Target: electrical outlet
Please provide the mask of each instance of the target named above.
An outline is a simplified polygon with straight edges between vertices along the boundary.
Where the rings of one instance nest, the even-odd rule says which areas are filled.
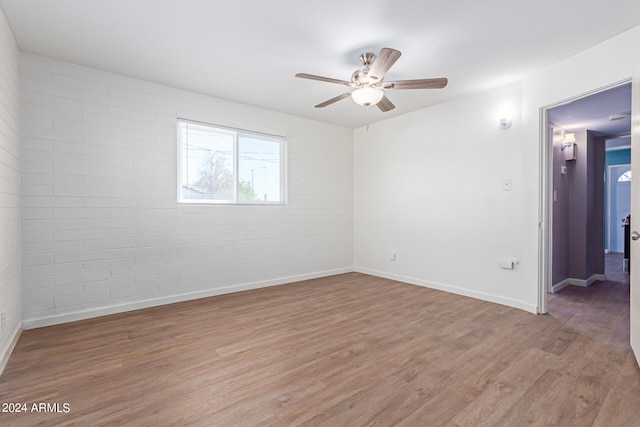
[[[6,325],[6,311],[2,311],[2,312],[0,315],[0,329],[3,331]]]
[[[389,260],[395,261],[396,259],[396,251],[394,250],[390,250],[389,253]]]
[[[503,186],[502,184],[503,191],[511,191],[511,179],[507,178],[503,180]]]

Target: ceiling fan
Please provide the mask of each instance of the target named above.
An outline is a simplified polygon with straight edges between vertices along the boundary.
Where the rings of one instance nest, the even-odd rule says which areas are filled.
[[[389,48],[382,48],[377,56],[372,53],[364,53],[359,57],[363,67],[355,71],[351,77],[351,81],[342,80],[303,73],[297,73],[295,77],[344,85],[354,89],[314,106],[318,108],[325,107],[343,99],[350,97],[357,103],[364,106],[377,105],[380,110],[384,112],[392,110],[396,106],[385,96],[384,91],[391,90],[426,89],[437,89],[444,88],[448,82],[447,78],[439,78],[404,80],[385,82],[384,77],[401,55],[400,51]]]

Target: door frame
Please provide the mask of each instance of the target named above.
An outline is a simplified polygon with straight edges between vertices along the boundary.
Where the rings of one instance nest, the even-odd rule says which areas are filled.
[[[538,314],[547,314],[547,295],[552,288],[552,265],[553,245],[552,232],[553,226],[552,222],[553,214],[553,140],[549,130],[548,112],[552,109],[589,96],[630,83],[633,79],[630,77],[620,81],[543,106],[539,110],[539,173],[540,179],[539,183],[538,222],[538,255],[539,259],[538,266]]]

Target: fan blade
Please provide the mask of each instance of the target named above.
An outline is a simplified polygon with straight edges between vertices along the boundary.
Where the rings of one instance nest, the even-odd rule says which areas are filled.
[[[368,73],[369,79],[373,82],[377,82],[382,80],[388,71],[401,56],[401,52],[397,50],[389,48],[383,48],[377,56],[374,61]]]
[[[349,86],[351,86],[351,82],[346,81],[342,80],[325,77],[314,75],[303,73],[297,73],[299,74],[295,74],[295,77],[313,80],[326,82],[339,84]]]
[[[385,96],[376,104],[382,112],[386,112],[391,110],[395,108],[395,105]]]
[[[426,79],[404,80],[389,82],[384,82],[383,87],[386,89],[402,90],[413,89],[437,89],[444,88],[448,82],[447,78],[433,78],[431,79]]]
[[[332,104],[345,98],[350,97],[351,93],[347,92],[326,101],[315,106],[315,108],[322,108]]]

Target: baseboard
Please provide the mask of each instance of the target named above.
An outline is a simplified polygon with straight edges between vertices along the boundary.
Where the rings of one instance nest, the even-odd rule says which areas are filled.
[[[556,284],[552,285],[551,289],[551,293],[556,293],[565,288],[571,285],[571,279],[566,279]]]
[[[473,298],[503,305],[523,310],[535,314],[539,313],[536,305],[532,305],[525,302],[492,294],[472,290],[455,286],[428,281],[411,277],[393,274],[365,268],[356,267],[355,271],[365,274],[389,279],[424,287],[443,291]]]
[[[552,286],[552,293],[555,293],[566,287],[570,285],[583,287],[587,287],[597,281],[605,281],[605,274],[593,274],[589,279],[584,279],[568,278],[559,283]]]
[[[352,272],[354,268],[347,268],[337,269],[260,281],[234,285],[217,288],[148,299],[122,304],[111,305],[93,309],[81,310],[36,318],[31,318],[23,320],[23,326],[25,330],[86,319],[124,312],[197,299],[249,290],[307,280]]]
[[[15,328],[11,335],[12,337],[8,344],[6,348],[0,349],[0,375],[1,375],[17,343],[21,333],[23,329],[22,323],[18,323]]]

